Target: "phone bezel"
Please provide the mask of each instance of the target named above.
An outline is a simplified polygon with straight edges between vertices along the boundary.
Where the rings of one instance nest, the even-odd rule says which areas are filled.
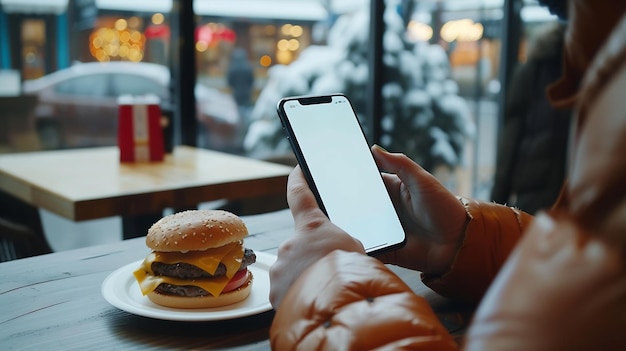
[[[281,124],[284,131],[296,158],[296,159],[302,170],[306,180],[316,199],[318,205],[328,218],[328,214],[309,168],[308,164],[304,158],[303,153],[285,110],[285,104],[292,101],[297,101],[302,105],[310,105],[324,103],[331,103],[334,97],[344,97],[349,104],[355,117],[357,116],[353,106],[348,97],[344,94],[338,93],[323,95],[308,95],[287,97],[281,98],[277,104],[277,109]],[[402,241],[397,243],[392,243],[380,248],[372,247],[367,253],[373,256],[377,254],[402,247],[406,244],[406,235],[404,235]],[[357,119],[358,124],[365,141],[367,138],[361,124]],[[384,182],[381,173],[380,175],[381,182]],[[399,218],[397,211],[394,206],[394,211]]]

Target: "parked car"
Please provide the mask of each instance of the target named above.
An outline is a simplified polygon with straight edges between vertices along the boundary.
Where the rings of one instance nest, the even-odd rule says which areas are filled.
[[[111,62],[107,63],[92,62],[90,63],[79,63],[37,79],[23,82],[23,93],[38,96],[38,104],[35,110],[36,124],[41,143],[46,149],[117,145],[118,97],[124,95],[155,95],[160,98],[162,111],[166,114],[171,113],[170,73],[168,67],[151,63]],[[199,84],[196,86],[197,118],[208,141],[205,146],[219,148],[234,147],[227,144],[237,142],[240,124],[237,107],[231,95]]]

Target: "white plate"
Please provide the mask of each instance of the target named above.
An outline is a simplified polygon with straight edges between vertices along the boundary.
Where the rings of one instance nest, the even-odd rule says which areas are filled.
[[[138,284],[133,275],[133,271],[140,266],[142,260],[128,264],[114,271],[103,281],[101,289],[102,294],[109,303],[120,309],[136,315],[158,319],[180,321],[209,321],[234,319],[253,315],[268,311],[272,309],[269,299],[270,284],[269,279],[269,269],[276,259],[276,256],[261,252],[256,252],[256,263],[248,267],[254,278],[251,292],[248,298],[241,302],[223,307],[198,309],[178,309],[161,306],[153,303],[147,297],[142,295]]]

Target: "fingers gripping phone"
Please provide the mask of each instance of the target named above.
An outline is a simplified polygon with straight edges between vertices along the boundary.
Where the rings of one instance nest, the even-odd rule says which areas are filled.
[[[314,193],[320,207],[334,224],[362,242],[369,255],[403,245],[405,241],[405,235],[399,219],[383,181],[357,117],[347,97],[341,94],[333,94],[324,96],[311,96],[289,97],[280,100],[277,107],[278,113],[292,148],[307,180],[309,186]]]

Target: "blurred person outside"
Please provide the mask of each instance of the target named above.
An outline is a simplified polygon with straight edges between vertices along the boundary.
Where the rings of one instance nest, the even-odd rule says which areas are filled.
[[[518,66],[511,83],[505,113],[502,130],[499,137],[498,150],[494,183],[491,194],[491,200],[501,204],[513,206],[531,214],[551,206],[558,197],[565,175],[567,146],[571,116],[571,110],[555,109],[549,102],[546,93],[547,86],[557,80],[562,72],[562,57],[565,29],[565,24],[558,22],[541,29],[535,38],[531,38],[528,53],[528,60]]]
[[[243,138],[249,124],[249,118],[252,101],[252,94],[254,86],[254,70],[248,58],[248,55],[245,49],[238,47],[233,50],[228,68],[227,77],[227,81],[237,105],[242,125],[242,131],[240,138]]]
[[[365,254],[362,244],[329,221],[320,209],[299,168],[295,168],[288,180],[287,199],[294,218],[296,232],[279,247],[277,260],[270,270],[270,300],[275,310],[270,336],[272,348],[278,350],[304,349],[327,350],[459,350],[624,350],[626,346],[626,189],[623,182],[626,177],[626,99],[622,98],[626,85],[626,3],[607,0],[544,0],[553,11],[563,15],[566,7],[569,20],[565,37],[563,70],[560,78],[548,91],[550,102],[557,107],[572,107],[574,115],[565,182],[556,205],[534,217],[520,210],[500,204],[456,197],[429,173],[403,154],[392,154],[376,146],[372,150],[407,234],[407,244],[402,248],[372,257]],[[459,346],[426,302],[384,264],[393,264],[421,272],[425,284],[443,297],[479,306]]]

